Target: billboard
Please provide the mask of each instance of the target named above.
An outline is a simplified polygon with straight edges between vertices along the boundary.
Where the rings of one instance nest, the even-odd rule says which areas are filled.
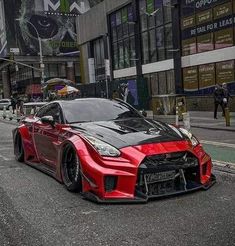
[[[4,5],[3,0],[0,0],[0,57],[2,57],[6,56],[6,52],[7,50],[6,51],[7,44],[6,35],[5,24],[5,20]]]
[[[78,54],[77,38],[75,21],[77,16],[85,12],[90,9],[90,7],[99,2],[99,0],[95,1],[83,0],[7,0],[5,3],[5,10],[7,30],[8,49],[18,47],[20,50],[20,55],[38,55],[39,51],[39,41],[38,37],[40,37],[42,45],[42,51],[44,56],[53,56],[76,55]]]

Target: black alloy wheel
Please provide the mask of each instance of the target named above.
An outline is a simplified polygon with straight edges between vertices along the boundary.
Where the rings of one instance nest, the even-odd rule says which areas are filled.
[[[17,161],[22,162],[24,161],[24,150],[23,145],[22,138],[19,132],[17,132],[15,136],[14,143],[14,151],[15,157]]]
[[[78,156],[75,150],[71,145],[67,145],[64,150],[63,152],[62,163],[62,178],[65,185],[68,190],[72,192],[78,192],[82,191],[82,183],[81,170],[80,161]]]

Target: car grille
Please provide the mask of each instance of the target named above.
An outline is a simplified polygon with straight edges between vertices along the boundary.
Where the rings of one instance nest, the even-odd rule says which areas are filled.
[[[136,187],[136,196],[144,196],[151,197],[170,194],[175,192],[187,190],[193,185],[197,184],[199,181],[199,169],[198,160],[192,153],[188,152],[177,152],[175,153],[170,153],[158,155],[151,156],[147,156],[142,162],[139,167],[138,173],[138,177]]]

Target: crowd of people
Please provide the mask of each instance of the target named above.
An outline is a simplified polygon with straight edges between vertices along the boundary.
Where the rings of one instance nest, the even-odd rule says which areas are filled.
[[[228,84],[224,83],[221,85],[217,85],[215,86],[214,95],[214,119],[217,119],[217,113],[219,104],[220,105],[222,109],[223,114],[221,115],[225,116],[225,108],[228,108],[229,98],[230,100],[231,96],[227,87],[227,85]]]

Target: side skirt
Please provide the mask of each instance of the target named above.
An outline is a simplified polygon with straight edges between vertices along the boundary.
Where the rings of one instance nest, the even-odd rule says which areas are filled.
[[[54,178],[56,178],[56,170],[48,166],[41,163],[35,163],[27,161],[25,161],[25,163],[36,169],[41,171],[46,174],[53,177]]]

